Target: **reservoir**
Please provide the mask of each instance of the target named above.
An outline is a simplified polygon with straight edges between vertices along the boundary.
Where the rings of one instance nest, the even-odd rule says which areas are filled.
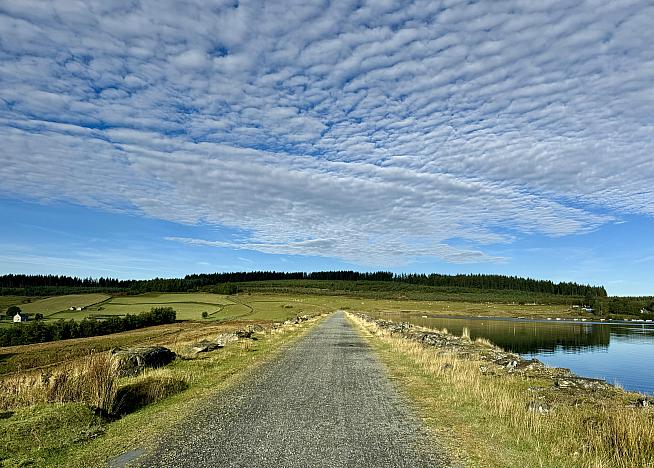
[[[446,328],[450,333],[461,336],[464,328],[468,328],[472,339],[485,338],[504,349],[520,354],[526,358],[535,358],[550,366],[568,368],[580,376],[603,379],[610,383],[618,385],[628,390],[654,395],[654,323],[636,322],[609,322],[536,320],[484,317],[450,317],[430,316],[426,318],[418,313],[385,313],[375,313],[379,317],[398,322],[403,321],[426,327],[437,329]]]

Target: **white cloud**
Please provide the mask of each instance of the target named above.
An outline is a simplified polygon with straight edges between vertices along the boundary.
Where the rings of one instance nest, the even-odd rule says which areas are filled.
[[[239,228],[250,235],[241,241],[176,239],[182,242],[275,253],[332,256],[364,264],[402,264],[419,257],[435,257],[454,262],[498,260],[486,252],[487,245],[534,233],[555,236],[588,232],[627,213],[653,214],[654,54],[644,39],[654,13],[646,2],[624,1],[595,5],[563,1],[546,5],[520,1],[439,4],[435,2],[371,2],[355,8],[339,1],[327,8],[311,2],[186,2],[182,11],[176,2],[80,2],[74,9],[64,0],[47,3],[5,2],[0,9],[0,156],[1,193],[40,199],[63,199],[111,210],[127,210],[182,223],[207,223]]]

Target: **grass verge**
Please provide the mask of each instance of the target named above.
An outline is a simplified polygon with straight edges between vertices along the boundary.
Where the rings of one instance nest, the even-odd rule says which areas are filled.
[[[155,445],[159,435],[189,414],[209,396],[234,384],[258,366],[275,356],[280,350],[303,334],[320,319],[313,319],[307,322],[275,329],[270,328],[256,340],[240,340],[216,351],[178,359],[168,366],[146,372],[138,376],[119,379],[110,390],[115,412],[128,414],[118,420],[110,421],[103,417],[104,412],[92,409],[95,405],[101,407],[102,389],[89,387],[87,396],[71,395],[72,387],[65,387],[51,399],[27,401],[30,405],[0,413],[0,459],[3,466],[25,466],[29,465],[79,467],[106,466],[109,461],[130,450],[147,448]],[[182,356],[190,343],[178,341],[171,347]]]
[[[485,374],[479,369],[488,363],[422,344],[387,332],[350,314],[350,318],[377,352],[400,388],[416,405],[425,422],[448,446],[453,457],[468,466],[491,467],[650,467],[654,466],[654,413],[646,408],[626,408],[627,394],[610,398],[568,398],[544,412],[527,410],[536,407],[532,390],[552,384],[546,380],[510,374]]]

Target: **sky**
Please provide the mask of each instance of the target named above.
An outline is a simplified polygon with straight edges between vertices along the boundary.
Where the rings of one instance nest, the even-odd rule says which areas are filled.
[[[46,273],[127,278],[146,278],[203,272],[261,270],[307,271],[331,269],[384,270],[399,272],[495,273],[604,285],[611,295],[654,295],[654,4],[651,0],[577,1],[276,1],[0,0],[0,273]]]

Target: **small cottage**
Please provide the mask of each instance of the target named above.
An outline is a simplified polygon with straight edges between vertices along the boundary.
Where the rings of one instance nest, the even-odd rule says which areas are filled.
[[[16,323],[23,322],[27,321],[27,315],[24,315],[20,313],[17,313],[13,318],[13,322]]]

